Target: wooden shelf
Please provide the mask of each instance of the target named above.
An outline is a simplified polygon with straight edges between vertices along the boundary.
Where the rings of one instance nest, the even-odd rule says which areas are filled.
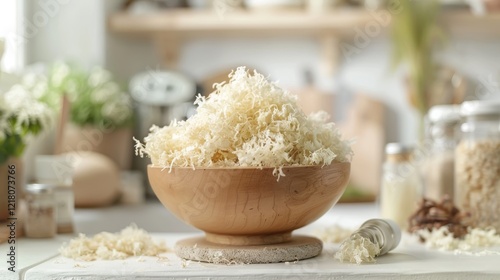
[[[111,31],[127,35],[146,36],[153,39],[166,66],[175,67],[182,43],[184,39],[209,36],[312,36],[321,42],[323,52],[324,70],[328,73],[335,72],[339,56],[338,43],[344,36],[348,36],[356,26],[362,27],[368,21],[373,19],[370,14],[353,9],[335,12],[313,14],[302,11],[268,11],[258,12],[242,10],[231,11],[220,15],[213,11],[179,10],[168,10],[150,14],[136,15],[124,12],[116,13],[109,17],[109,26]]]
[[[467,11],[462,11],[452,11],[444,12],[441,18],[441,22],[446,31],[450,34],[451,37],[473,39],[500,39],[500,13],[496,13],[484,15],[485,16],[474,15]]]
[[[257,12],[242,10],[229,12],[219,15],[213,11],[179,10],[168,10],[152,14],[134,15],[124,12],[113,14],[110,18],[109,23],[111,30],[123,33],[137,33],[141,34],[150,33],[180,33],[185,36],[202,32],[218,33],[233,32],[276,32],[288,31],[292,33],[303,32],[313,33],[332,32],[342,32],[350,28],[361,25],[371,19],[370,14],[354,10],[344,10],[340,12],[322,13],[314,14],[301,11]]]
[[[167,10],[146,14],[136,15],[125,12],[120,12],[110,15],[108,24],[111,31],[129,36],[144,36],[153,39],[166,65],[172,67],[176,66],[178,55],[184,40],[191,38],[222,36],[311,36],[319,40],[322,46],[326,72],[334,73],[340,56],[339,42],[355,35],[356,28],[365,29],[370,25],[376,25],[381,29],[388,26],[389,22],[379,22],[376,16],[365,10],[359,9],[342,9],[320,13],[310,13],[303,11],[258,11],[238,10],[228,11],[223,14],[218,14],[214,11],[184,10]],[[447,31],[454,37],[487,38],[491,37],[500,38],[500,13],[484,16],[474,16],[467,10],[452,10],[444,11],[441,19]]]

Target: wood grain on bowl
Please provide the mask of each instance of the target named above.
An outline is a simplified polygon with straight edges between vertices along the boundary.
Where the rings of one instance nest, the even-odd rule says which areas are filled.
[[[350,175],[350,163],[341,163],[335,162],[327,166],[296,166],[283,168],[284,175],[279,178],[273,175],[273,168],[198,168],[194,170],[190,168],[174,168],[170,171],[166,168],[148,166],[148,176],[153,190],[165,207],[185,222],[206,232],[207,241],[222,244],[240,245],[273,244],[290,240],[291,232],[312,222],[320,217],[336,203],[345,190]]]

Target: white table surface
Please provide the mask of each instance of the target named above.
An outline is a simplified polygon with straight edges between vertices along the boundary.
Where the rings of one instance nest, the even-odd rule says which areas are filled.
[[[48,259],[58,256],[58,249],[63,243],[69,241],[73,236],[71,235],[59,235],[55,238],[51,239],[34,239],[20,238],[16,240],[16,273],[7,270],[8,266],[7,261],[8,246],[12,246],[5,243],[0,245],[0,279],[20,279],[23,273],[32,267]]]
[[[163,279],[358,279],[363,278],[386,279],[500,279],[500,255],[477,256],[459,255],[431,250],[405,236],[399,247],[390,253],[377,259],[377,263],[364,265],[344,264],[334,260],[333,255],[338,248],[338,244],[327,244],[322,254],[315,258],[287,264],[234,265],[230,266],[191,262],[187,265],[172,253],[163,254],[161,259],[154,257],[130,258],[125,260],[84,262],[71,260],[57,255],[58,248],[72,236],[61,235],[54,239],[44,240],[20,239],[18,246],[18,268],[23,272],[15,275],[7,271],[5,261],[0,262],[0,279]],[[118,231],[132,222],[153,233],[155,240],[163,240],[171,247],[180,239],[199,234],[192,229],[175,220],[162,206],[156,203],[152,203],[133,207],[118,206],[104,209],[79,209],[75,215],[76,225],[79,231],[91,234],[102,231]],[[321,227],[335,224],[355,228],[364,221],[378,216],[378,212],[374,204],[341,204],[336,206],[318,221],[297,232],[310,233]],[[0,249],[1,255],[6,257],[7,244],[1,244]],[[190,229],[191,233],[179,233]]]

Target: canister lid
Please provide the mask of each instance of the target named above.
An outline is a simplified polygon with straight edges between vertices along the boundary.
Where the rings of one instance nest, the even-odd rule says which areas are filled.
[[[433,123],[440,122],[458,122],[460,119],[460,105],[436,105],[438,106],[434,106],[429,110],[428,117],[429,121]]]
[[[54,191],[55,187],[54,185],[50,184],[27,184],[25,187],[25,191],[28,193],[35,193],[39,194],[46,193],[51,193]]]
[[[408,154],[412,152],[413,148],[412,146],[400,143],[388,143],[385,148],[385,151],[387,155]]]
[[[500,115],[500,100],[483,100],[481,101],[469,101],[462,103],[461,110],[460,112],[462,116],[469,117],[469,116],[492,115]]]

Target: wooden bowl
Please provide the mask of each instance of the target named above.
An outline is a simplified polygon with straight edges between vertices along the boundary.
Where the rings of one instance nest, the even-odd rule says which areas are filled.
[[[350,175],[350,163],[335,162],[327,166],[299,166],[282,168],[285,176],[281,176],[277,182],[277,176],[273,176],[273,168],[196,168],[173,168],[171,172],[166,168],[148,166],[148,175],[150,183],[156,195],[164,206],[185,222],[205,232],[208,242],[231,245],[253,245],[274,244],[289,241],[291,237],[291,232],[316,220],[331,208],[339,200],[345,189]]]

